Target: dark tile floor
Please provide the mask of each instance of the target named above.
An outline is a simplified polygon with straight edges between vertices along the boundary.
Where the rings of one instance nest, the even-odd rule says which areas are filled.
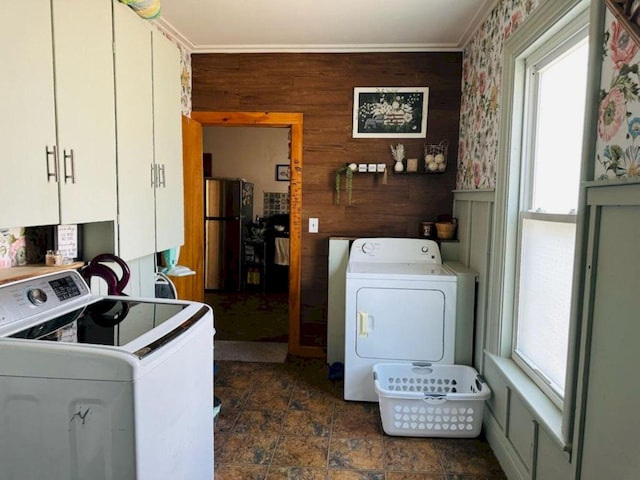
[[[342,382],[329,380],[327,367],[323,360],[290,358],[283,364],[267,363],[220,362],[215,381],[215,393],[223,402],[215,427],[215,480],[258,480],[262,479],[337,480],[494,480],[506,478],[485,439],[425,438],[391,437],[383,432],[377,403],[347,402],[342,399]]]

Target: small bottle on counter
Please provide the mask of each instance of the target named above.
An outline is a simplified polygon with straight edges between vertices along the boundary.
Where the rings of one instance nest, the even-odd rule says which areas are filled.
[[[46,266],[59,266],[63,265],[63,258],[62,254],[58,251],[48,250],[45,257],[45,262]]]

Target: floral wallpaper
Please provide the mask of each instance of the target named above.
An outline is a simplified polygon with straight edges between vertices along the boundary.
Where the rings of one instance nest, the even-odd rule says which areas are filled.
[[[192,80],[191,57],[191,52],[179,44],[178,45],[180,53],[181,75],[181,102],[183,115],[190,117],[192,109]]]
[[[596,161],[593,179],[604,180],[628,177],[640,177],[640,135],[640,56],[639,47],[615,18],[611,12],[606,10],[604,42],[602,54],[603,58],[601,80],[596,149]]]
[[[502,55],[504,42],[544,0],[500,0],[463,52],[463,68],[460,133],[457,178],[457,190],[495,189],[498,147],[498,133],[499,99]],[[640,50],[611,12],[606,11],[602,70],[594,178],[600,180],[640,177]]]
[[[498,146],[498,127],[500,82],[502,71],[502,57],[504,41],[522,24],[525,19],[543,0],[500,0],[463,51],[462,91],[457,178],[457,189],[466,190],[495,188]]]
[[[159,30],[163,35],[174,43],[175,43],[179,50],[180,54],[181,80],[181,104],[182,114],[188,117],[190,117],[192,109],[191,97],[192,81],[191,56],[191,52],[182,45],[167,32],[163,30]]]
[[[26,241],[24,228],[13,228],[9,229],[0,229],[0,269],[24,265],[27,263],[26,252]]]

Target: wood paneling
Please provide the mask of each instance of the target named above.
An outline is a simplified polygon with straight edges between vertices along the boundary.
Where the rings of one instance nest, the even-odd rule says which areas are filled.
[[[317,321],[318,312],[326,312],[327,294],[327,256],[328,236],[374,236],[417,237],[419,222],[434,219],[438,214],[451,213],[455,182],[459,124],[462,55],[458,52],[437,53],[286,54],[193,54],[192,59],[192,103],[194,111],[250,111],[303,113],[304,129],[302,185],[301,222],[303,229],[301,237],[301,329],[308,323]],[[352,127],[353,87],[390,87],[426,86],[430,87],[427,139],[355,139],[351,137]],[[424,143],[438,143],[444,139],[449,141],[448,170],[441,175],[395,175],[389,171],[387,185],[382,184],[380,175],[355,174],[353,185],[353,202],[349,207],[344,200],[338,205],[334,204],[335,171],[347,162],[392,164],[389,145],[403,142],[408,156],[423,159]],[[319,218],[319,234],[305,233],[309,216]]]

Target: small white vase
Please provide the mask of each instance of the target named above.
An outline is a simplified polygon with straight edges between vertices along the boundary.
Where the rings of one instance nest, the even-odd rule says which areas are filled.
[[[403,172],[404,170],[404,166],[402,161],[400,160],[399,160],[395,162],[394,167],[394,171],[397,172]]]

